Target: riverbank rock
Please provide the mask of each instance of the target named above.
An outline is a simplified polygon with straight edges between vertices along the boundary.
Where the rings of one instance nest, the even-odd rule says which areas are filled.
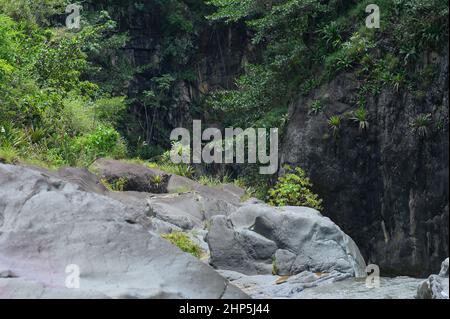
[[[338,272],[357,277],[364,277],[366,265],[355,242],[328,218],[323,216],[316,210],[303,207],[290,207],[276,208],[263,204],[246,204],[228,217],[222,216],[216,216],[212,218],[207,237],[211,255],[210,264],[219,269],[236,271],[248,275],[276,273],[282,275],[295,275],[305,271],[325,273]]]
[[[230,284],[207,265],[179,249],[150,231],[151,219],[144,214],[137,219],[135,210],[112,198],[83,190],[81,186],[42,172],[18,166],[0,164],[0,298],[245,298],[246,294]]]
[[[157,169],[152,169],[140,164],[131,163],[109,159],[99,159],[92,165],[92,169],[97,173],[100,178],[112,185],[119,185],[122,191],[132,191],[154,193],[166,193],[168,192],[167,188],[171,175]]]
[[[437,275],[432,275],[425,281],[421,282],[417,290],[417,299],[449,299],[449,257],[442,263],[440,273]]]
[[[142,163],[132,163],[109,159],[99,159],[92,165],[92,169],[97,175],[87,172],[81,171],[83,177],[81,182],[69,172],[77,169],[68,169],[58,172],[58,176],[62,175],[65,179],[83,186],[88,181],[91,190],[97,187],[93,180],[103,180],[112,185],[120,184],[121,188],[114,192],[109,191],[102,193],[126,204],[148,211],[148,215],[170,224],[179,229],[187,231],[195,229],[204,229],[206,224],[213,215],[228,215],[235,211],[241,205],[240,198],[245,194],[244,190],[231,184],[227,184],[214,187],[206,186],[186,177],[166,173],[158,169],[149,168]],[[158,227],[164,232],[172,227]],[[88,173],[92,175],[85,176]]]

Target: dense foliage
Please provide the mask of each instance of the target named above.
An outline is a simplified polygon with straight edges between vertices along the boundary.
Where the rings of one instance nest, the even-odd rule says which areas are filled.
[[[75,33],[64,27],[66,0],[29,1],[25,0],[0,0],[0,160],[12,162],[18,159],[50,166],[72,165],[87,166],[98,157],[138,157],[145,160],[158,158],[156,165],[187,177],[195,177],[194,169],[188,165],[172,165],[164,158],[170,145],[169,136],[171,128],[178,126],[182,118],[201,118],[224,127],[279,127],[281,132],[287,120],[288,105],[300,94],[308,95],[310,91],[344,71],[354,73],[361,84],[353,113],[344,118],[327,109],[329,129],[337,139],[342,121],[351,120],[363,131],[371,129],[373,119],[365,107],[367,98],[378,94],[384,87],[397,92],[404,89],[421,93],[437,74],[432,65],[416,73],[415,64],[425,50],[439,52],[448,37],[448,2],[441,0],[380,0],[381,29],[369,29],[365,26],[366,6],[374,1],[308,0],[219,0],[81,1],[84,8],[81,29]],[[250,43],[242,43],[243,54],[252,51],[233,87],[209,91],[190,101],[184,99],[187,88],[198,87],[201,83],[198,67],[209,52],[201,51],[221,27],[241,25]],[[309,182],[300,170],[281,178],[270,192],[270,200],[274,205],[301,204],[319,207],[321,202],[312,193],[290,194],[309,189]],[[257,174],[257,166],[242,165],[229,173],[256,196],[266,198],[271,182],[268,177]],[[430,132],[430,115],[424,114],[411,123],[411,128],[422,138]],[[228,173],[221,170],[221,177],[202,177],[202,183],[213,184],[230,180]],[[322,101],[316,100],[310,106],[309,116],[313,117],[323,111]],[[141,57],[139,49],[147,52]]]
[[[46,22],[55,13],[56,7],[62,7],[63,1],[49,1],[46,6],[35,8],[27,1],[12,2],[1,0],[0,6],[0,154],[12,161],[19,157],[30,162],[43,162],[50,166],[71,165],[87,165],[98,157],[105,156],[122,157],[126,155],[125,143],[115,128],[120,112],[125,109],[124,97],[114,96],[103,85],[87,79],[95,77],[97,66],[88,58],[94,50],[98,54],[107,49],[115,25],[106,13],[100,13],[94,24],[85,24],[80,32],[74,33],[62,28],[51,28],[46,26]]]
[[[285,174],[279,178],[273,188],[268,191],[268,203],[275,206],[304,206],[314,208],[318,210],[322,210],[322,201],[317,194],[313,193],[311,189],[313,186],[310,180],[306,175],[306,174],[301,168],[297,167],[293,169],[286,165],[283,170],[286,170]]]
[[[237,122],[250,123],[259,126],[282,126],[285,121],[284,115],[292,98],[299,93],[307,94],[312,89],[333,77],[337,72],[353,70],[357,72],[362,82],[359,101],[355,101],[356,108],[365,108],[365,98],[371,94],[377,94],[384,85],[398,91],[402,86],[417,90],[432,75],[418,76],[414,71],[414,64],[424,50],[438,50],[448,38],[448,2],[441,0],[384,0],[375,2],[380,7],[381,19],[381,29],[369,29],[364,25],[367,14],[364,9],[374,1],[301,0],[266,1],[256,0],[210,0],[209,3],[218,9],[208,18],[234,24],[237,21],[244,21],[253,33],[252,43],[262,49],[262,58],[247,66],[247,71],[236,81],[237,89],[217,92],[211,100],[212,107],[224,111],[227,125]],[[360,125],[366,126],[365,119]],[[363,115],[361,110],[356,114]]]

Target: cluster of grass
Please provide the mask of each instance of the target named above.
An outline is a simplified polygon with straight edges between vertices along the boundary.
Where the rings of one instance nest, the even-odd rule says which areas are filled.
[[[203,253],[202,249],[190,239],[190,238],[186,233],[182,232],[174,232],[170,233],[161,235],[161,237],[167,240],[181,249],[181,250],[190,254],[197,258],[201,258],[201,257]]]
[[[112,191],[120,191],[120,192],[124,191],[124,188],[127,182],[127,179],[123,177],[121,177],[112,181],[108,181],[108,180],[103,178],[99,181],[109,190]]]

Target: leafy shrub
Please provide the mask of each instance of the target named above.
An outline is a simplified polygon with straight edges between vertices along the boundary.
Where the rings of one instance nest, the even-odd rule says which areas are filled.
[[[174,232],[170,233],[161,235],[161,237],[167,240],[181,249],[181,250],[190,254],[197,258],[200,258],[202,254],[202,249],[196,244],[192,241],[186,233],[182,232]]]
[[[342,33],[341,26],[335,21],[331,22],[320,29],[319,32],[321,38],[324,42],[327,49],[332,50],[336,49],[342,42],[341,31]]]
[[[117,131],[111,127],[100,125],[93,133],[77,137],[73,139],[69,139],[63,157],[66,158],[71,165],[76,165],[89,166],[96,158],[101,157],[110,156],[114,158],[123,158],[126,154],[126,147],[122,139]]]
[[[293,169],[289,166],[285,166],[286,174],[278,178],[277,182],[273,188],[269,190],[268,203],[274,206],[305,206],[317,209],[318,210],[322,210],[322,201],[317,194],[314,194],[311,189],[313,186],[306,174],[301,168],[297,167]]]
[[[57,12],[63,12],[65,0],[47,0],[38,4],[24,0],[0,0],[0,147],[16,153],[20,161],[44,162],[49,166],[72,165],[87,165],[97,156],[122,157],[126,151],[124,142],[113,128],[125,107],[124,98],[116,97],[96,83],[90,81],[100,60],[93,62],[89,55],[95,50],[100,54],[107,47],[111,53],[120,44],[101,47],[111,38],[107,33],[113,30],[111,20],[90,24],[87,17],[82,31],[75,33],[63,29],[47,29],[43,27]],[[102,68],[109,65],[102,60]],[[114,77],[113,72],[109,72],[109,76]]]

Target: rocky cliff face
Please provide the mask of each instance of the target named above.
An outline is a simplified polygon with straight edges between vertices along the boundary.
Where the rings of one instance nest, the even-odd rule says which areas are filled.
[[[123,3],[107,4],[101,2],[88,5],[91,10],[107,10],[118,24],[118,31],[128,33],[129,40],[123,49],[124,55],[130,66],[138,71],[128,85],[130,97],[152,88],[152,79],[163,74],[170,74],[176,78],[169,95],[171,100],[167,115],[161,123],[169,129],[180,126],[189,126],[192,121],[191,117],[195,113],[194,108],[200,104],[203,97],[214,90],[219,89],[228,89],[233,87],[236,76],[241,73],[245,61],[255,54],[249,43],[248,32],[243,23],[229,25],[208,22],[204,18],[208,11],[205,5],[191,6],[186,5],[183,12],[193,25],[193,30],[185,31],[179,26],[171,26],[175,29],[170,31],[170,24],[166,21],[172,19],[167,15],[173,12],[164,12],[165,7],[150,3],[143,5],[143,9],[139,9],[133,2],[124,1]],[[137,108],[133,112],[138,113],[142,111]],[[196,20],[195,15],[202,16]]]
[[[366,106],[369,116],[369,129],[361,131],[349,115],[356,107],[354,102],[360,84],[355,74],[341,74],[329,83],[318,88],[307,97],[301,96],[291,105],[289,122],[283,145],[281,162],[298,165],[308,171],[317,191],[324,199],[326,213],[351,236],[355,239],[368,263],[379,264],[382,273],[400,273],[414,275],[423,275],[437,271],[441,262],[448,254],[448,193],[449,138],[448,133],[448,47],[438,55],[429,53],[422,56],[422,62],[417,67],[417,74],[426,67],[432,65],[439,71],[424,91],[397,90],[390,88],[383,89],[380,94],[369,98]],[[426,134],[418,134],[411,125],[418,117],[430,113],[432,119],[424,125]],[[326,120],[333,115],[342,115],[342,124],[337,135],[333,135]],[[317,115],[308,114],[311,103],[319,99],[324,106],[323,112]]]

